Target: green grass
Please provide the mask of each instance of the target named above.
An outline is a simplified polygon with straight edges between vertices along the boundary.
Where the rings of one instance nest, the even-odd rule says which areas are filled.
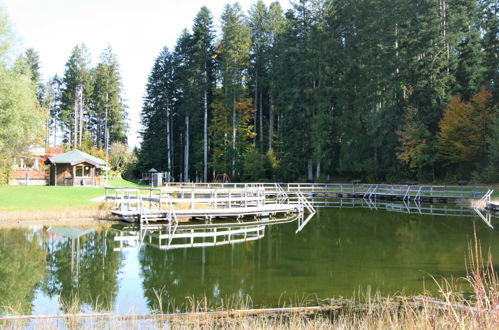
[[[105,195],[104,188],[85,187],[47,186],[0,186],[0,210],[10,211],[27,210],[40,210],[78,207],[95,204],[91,199]],[[140,187],[138,184],[120,178],[109,180],[109,186],[118,187]]]
[[[104,195],[104,188],[85,187],[39,186],[0,186],[0,210],[33,210],[52,209],[83,206],[93,204],[90,199]]]
[[[136,187],[147,187],[147,185],[140,184],[120,178],[113,178],[108,180],[108,184],[107,186],[119,188]]]

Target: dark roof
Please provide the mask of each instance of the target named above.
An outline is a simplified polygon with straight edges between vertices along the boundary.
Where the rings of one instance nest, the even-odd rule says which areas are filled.
[[[103,160],[76,149],[71,151],[48,158],[46,162],[47,164],[51,163],[52,164],[67,164],[76,165],[85,162],[91,164],[95,166],[105,166],[106,162]]]

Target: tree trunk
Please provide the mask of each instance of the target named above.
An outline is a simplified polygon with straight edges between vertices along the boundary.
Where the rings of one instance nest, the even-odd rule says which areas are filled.
[[[102,122],[100,112],[100,110],[97,114],[97,135],[96,140],[97,148],[100,149],[101,149],[102,145],[102,132],[101,134],[102,128]]]
[[[316,165],[316,180],[319,179],[320,175],[321,165],[320,160]]]
[[[233,94],[233,104],[232,123],[233,127],[232,142],[233,153],[232,162],[232,178],[233,176],[234,178],[236,169],[235,168],[237,150],[236,141],[236,100],[235,89],[234,87]]]
[[[55,148],[57,143],[57,120],[54,116],[54,143],[53,147]]]
[[[308,162],[308,181],[313,181],[313,164],[311,159],[309,159]]]
[[[255,109],[254,118],[254,136],[253,140],[254,148],[256,149],[257,132],[258,104],[258,68],[256,71],[255,85],[254,104]]]
[[[79,92],[79,133],[78,146],[81,146],[82,144],[83,125],[83,102],[82,87],[80,87]]]
[[[187,182],[189,181],[189,117],[187,114],[185,117],[186,134],[185,132],[184,154],[184,181]]]
[[[77,148],[78,132],[78,110],[77,93],[77,89],[75,90],[74,101],[74,116],[73,135],[73,148],[75,149]]]
[[[171,142],[170,121],[170,111],[167,105],[166,120],[166,129],[167,149],[167,165],[169,178],[168,181],[169,182],[172,175],[172,171],[171,146]]]
[[[272,150],[273,134],[273,127],[274,123],[273,112],[273,98],[271,95],[270,99],[269,114],[269,138],[268,142],[269,150]]]
[[[263,144],[263,115],[262,96],[262,91],[260,88],[259,109],[259,132],[260,138],[259,136],[260,144],[260,150],[263,154],[264,145]]]
[[[208,173],[208,110],[207,89],[207,80],[206,61],[205,64],[204,78],[205,80],[204,101],[204,144],[203,159],[204,163],[203,170],[203,178],[204,182],[208,182],[208,177],[207,179]]]

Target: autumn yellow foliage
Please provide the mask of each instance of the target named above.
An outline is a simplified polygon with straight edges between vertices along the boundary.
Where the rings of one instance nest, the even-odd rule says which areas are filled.
[[[492,93],[484,89],[474,95],[470,102],[465,102],[458,96],[453,96],[446,108],[442,119],[439,125],[440,130],[437,135],[438,144],[437,148],[440,158],[450,164],[460,164],[468,168],[473,168],[485,160],[487,155],[487,145],[486,140],[488,128],[495,117],[497,115],[492,104]]]

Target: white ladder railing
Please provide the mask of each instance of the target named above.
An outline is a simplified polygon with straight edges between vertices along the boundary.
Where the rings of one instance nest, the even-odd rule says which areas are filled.
[[[482,197],[479,201],[480,205],[487,200],[488,200],[489,203],[491,199],[491,196],[494,191],[493,189],[488,189],[488,190]]]
[[[288,194],[284,191],[280,185],[281,184],[276,183],[275,185],[276,193],[276,199],[278,204],[284,204],[289,203],[289,198]]]
[[[315,208],[312,205],[305,197],[301,192],[296,192],[296,194],[298,197],[299,204],[303,207],[307,209],[310,214],[315,214],[316,212]]]
[[[420,186],[415,197],[414,196],[414,200],[421,200],[421,194],[422,186]]]
[[[409,185],[404,195],[403,199],[405,202],[406,198],[408,200],[410,199],[410,195],[409,195],[411,187],[411,185]]]
[[[479,209],[475,208],[474,209],[474,210],[477,214],[485,223],[488,226],[492,229],[494,229],[494,228],[491,222],[491,215],[488,211],[485,216],[482,213]]]

